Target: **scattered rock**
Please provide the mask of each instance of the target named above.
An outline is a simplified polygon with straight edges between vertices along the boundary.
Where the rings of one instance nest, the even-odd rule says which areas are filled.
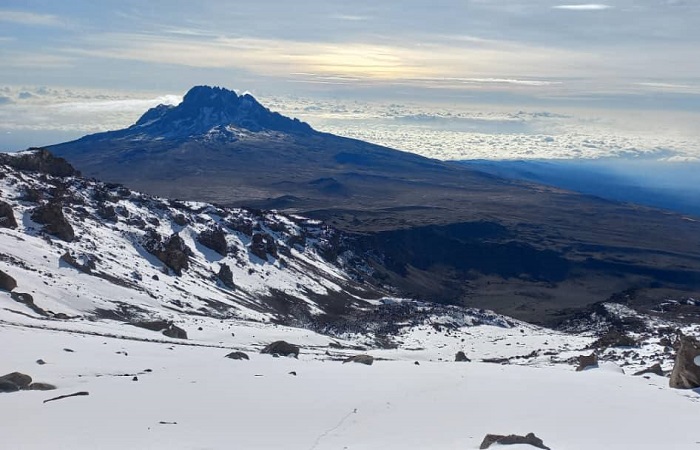
[[[283,356],[287,356],[292,355],[297,358],[300,350],[300,348],[293,344],[288,343],[284,341],[277,341],[268,345],[260,351],[263,354],[269,354]]]
[[[36,362],[38,365],[45,365],[46,363],[43,359],[40,359],[36,360]]]
[[[471,361],[466,355],[463,351],[458,351],[455,356],[455,362],[469,362]]]
[[[297,376],[297,375],[296,371],[292,371],[288,373],[290,375]]]
[[[34,382],[29,385],[25,390],[45,391],[53,390],[58,389],[54,385],[47,383],[38,382]]]
[[[598,368],[598,357],[594,352],[590,355],[586,356],[587,355],[582,355],[578,357],[578,366],[576,371],[581,371],[585,370],[589,368]]]
[[[0,290],[11,291],[17,287],[17,283],[15,279],[4,272],[0,269]]]
[[[420,364],[417,360],[416,362],[415,360],[414,365],[420,365]]]
[[[528,444],[537,448],[548,450],[552,450],[550,448],[544,445],[542,439],[538,438],[533,433],[529,433],[525,436],[513,435],[503,436],[505,435],[499,435],[487,434],[479,447],[481,449],[486,449],[495,443],[503,445]]]
[[[64,348],[63,351],[67,352],[72,353],[75,351],[69,348]]]
[[[43,230],[47,233],[53,235],[62,240],[68,242],[72,242],[75,238],[75,234],[73,228],[64,216],[61,203],[55,201],[36,207],[32,213],[31,218],[36,222],[44,225]]]
[[[638,345],[638,344],[633,338],[622,332],[615,330],[611,330],[606,333],[593,343],[591,345],[592,348],[599,348],[622,347],[634,347]]]
[[[131,322],[130,325],[150,330],[159,332],[168,337],[179,339],[187,339],[188,337],[186,331],[176,326],[173,322],[164,320],[159,320],[155,321],[147,321]]]
[[[363,364],[368,365],[372,365],[374,361],[374,357],[370,355],[357,355],[349,357],[342,362],[344,363],[348,363],[350,362]]]
[[[132,379],[132,381],[139,381],[137,376],[134,376]]]
[[[632,375],[637,376],[639,376],[647,374],[655,374],[659,376],[664,376],[664,373],[660,363],[657,363],[647,368],[637,372]]]
[[[80,391],[82,392],[77,392],[72,394],[64,395],[53,398],[48,399],[43,401],[43,403],[59,400],[72,397],[81,396],[88,396],[90,392],[84,391]]]
[[[7,374],[0,377],[0,381],[7,381],[16,385],[20,389],[26,389],[32,382],[32,377],[28,375],[18,372],[14,372]]]
[[[236,360],[249,360],[249,356],[246,353],[238,351],[236,351],[228,354],[224,357]]]
[[[700,354],[700,342],[691,336],[680,336],[680,346],[677,352],[674,365],[669,384],[671,388],[682,389],[692,389],[700,387],[700,367],[697,363],[697,359]]]
[[[0,228],[17,228],[18,225],[13,212],[11,205],[3,201],[0,201]]]

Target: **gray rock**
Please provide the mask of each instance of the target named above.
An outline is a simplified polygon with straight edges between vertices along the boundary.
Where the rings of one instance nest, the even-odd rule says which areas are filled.
[[[700,354],[700,342],[691,336],[680,336],[680,346],[677,352],[674,366],[669,383],[671,388],[682,389],[694,389],[700,387],[700,366],[697,366],[696,359]]]
[[[356,363],[368,365],[372,365],[374,361],[374,357],[370,355],[357,355],[349,357],[343,361],[343,363],[347,363],[351,362]]]
[[[269,354],[283,356],[287,356],[292,355],[297,358],[300,350],[299,346],[282,341],[277,341],[268,345],[260,351],[263,354]]]
[[[53,390],[57,389],[56,386],[52,385],[53,384],[38,382],[34,382],[36,383],[31,383],[25,390],[45,391]]]
[[[4,272],[0,270],[0,290],[11,291],[17,287],[17,283],[15,279]]]
[[[27,388],[32,382],[31,376],[18,372],[13,372],[8,374],[7,374],[0,377],[0,380],[10,382],[16,385],[21,389]]]
[[[73,228],[64,216],[61,203],[57,202],[50,202],[34,209],[30,218],[36,222],[44,225],[43,231],[67,242],[72,242],[75,238],[75,234]]]
[[[0,201],[0,228],[17,228],[18,225],[13,212],[11,205],[3,201]]]
[[[637,372],[632,375],[637,376],[639,376],[647,374],[654,374],[660,376],[664,376],[664,373],[660,363],[657,363],[647,368]]]
[[[4,393],[15,392],[20,390],[20,387],[18,386],[14,383],[10,381],[0,379],[0,393]]]
[[[236,360],[249,360],[249,356],[246,353],[238,351],[236,351],[228,354],[224,357]]]
[[[479,447],[481,449],[487,449],[493,444],[505,445],[528,444],[537,448],[548,450],[552,450],[550,448],[544,445],[542,439],[538,438],[533,433],[529,433],[525,436],[513,435],[506,436],[502,435],[487,434]]]
[[[578,357],[578,362],[579,364],[576,371],[581,371],[585,370],[589,368],[598,368],[598,359],[597,354],[593,353],[590,355],[582,355]]]
[[[233,274],[229,266],[225,263],[221,263],[219,271],[217,275],[218,279],[227,287],[230,289],[235,289],[236,287],[233,278]]]
[[[455,356],[455,362],[469,362],[471,361],[466,355],[463,351],[458,351]]]
[[[228,246],[226,239],[226,233],[219,227],[206,230],[199,234],[198,239],[197,237],[198,242],[223,256],[227,256]]]

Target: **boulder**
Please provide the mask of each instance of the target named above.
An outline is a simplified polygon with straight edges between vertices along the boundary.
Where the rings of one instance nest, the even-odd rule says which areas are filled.
[[[65,159],[55,156],[46,149],[38,148],[31,148],[30,151],[11,156],[0,155],[0,163],[5,164],[19,170],[34,171],[58,177],[80,176],[80,172],[74,169]]]
[[[351,362],[356,363],[368,365],[372,365],[374,361],[374,357],[370,355],[357,355],[349,357],[343,361],[343,363],[347,363]]]
[[[700,353],[700,342],[691,336],[680,336],[680,346],[677,352],[674,365],[669,382],[670,388],[683,389],[694,389],[700,387],[700,364],[698,366]]]
[[[173,322],[165,320],[158,320],[154,321],[142,321],[130,323],[131,325],[150,330],[159,332],[168,337],[180,339],[187,339],[188,337],[186,331],[174,325]]]
[[[230,359],[239,360],[249,360],[249,357],[246,353],[238,351],[234,351],[226,355],[225,357]]]
[[[282,341],[277,341],[268,345],[260,351],[263,354],[270,354],[274,355],[287,356],[292,355],[297,358],[300,350],[299,346]]]
[[[26,389],[32,382],[31,376],[18,372],[13,372],[5,375],[0,376],[0,381],[6,381],[14,384],[20,388],[18,389]]]
[[[526,436],[512,435],[505,436],[501,435],[487,434],[479,447],[481,449],[487,449],[493,444],[506,445],[527,444],[541,449],[552,450],[543,444],[543,441],[532,433],[528,433]]]
[[[174,272],[178,276],[182,275],[182,271],[189,267],[189,256],[193,254],[176,232],[163,242],[160,235],[154,231],[150,231],[145,237],[143,241],[143,246],[147,251],[155,256]]]
[[[218,279],[227,287],[230,289],[235,289],[236,287],[233,278],[233,274],[229,266],[225,263],[221,263],[219,271],[217,275]]]
[[[35,208],[31,215],[31,219],[40,224],[44,224],[43,231],[67,242],[72,242],[75,238],[75,234],[72,227],[63,214],[62,205],[58,202],[51,202]]]
[[[469,362],[471,361],[466,355],[463,351],[458,351],[455,356],[455,362]]]
[[[221,255],[222,256],[226,256],[228,251],[228,245],[226,239],[226,234],[220,227],[216,227],[204,231],[198,235],[197,239],[199,243]]]
[[[11,205],[3,201],[0,201],[0,228],[17,228],[18,225],[13,212]]]
[[[11,381],[0,379],[0,393],[4,393],[15,392],[21,390],[19,389],[21,388]]]
[[[36,383],[31,383],[25,390],[45,391],[53,390],[57,389],[56,386],[46,383],[38,382],[34,382]]]
[[[0,270],[0,290],[11,291],[17,287],[17,283],[15,279],[4,272]]]
[[[279,256],[278,252],[278,248],[272,236],[266,233],[257,233],[253,234],[250,246],[250,251],[261,259],[266,260],[268,254],[276,258]]]
[[[585,370],[589,368],[598,368],[598,359],[597,354],[593,353],[590,355],[582,355],[578,357],[578,366],[576,371],[581,371]]]
[[[183,329],[171,323],[162,331],[162,334],[168,337],[178,339],[188,339],[187,332]]]
[[[647,374],[654,374],[660,376],[664,376],[664,373],[660,363],[657,363],[647,368],[637,372],[632,375],[637,376],[639,376]]]

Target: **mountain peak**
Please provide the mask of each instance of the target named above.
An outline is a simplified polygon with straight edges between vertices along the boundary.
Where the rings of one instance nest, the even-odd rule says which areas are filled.
[[[214,130],[225,130],[230,127],[242,129],[254,132],[273,131],[295,134],[307,134],[315,132],[309,125],[296,119],[289,118],[270,110],[262,105],[250,94],[237,95],[235,91],[220,87],[202,86],[192,87],[185,95],[182,102],[176,106],[160,105],[147,111],[132,127],[118,132],[121,137],[130,137],[187,138],[207,135]]]

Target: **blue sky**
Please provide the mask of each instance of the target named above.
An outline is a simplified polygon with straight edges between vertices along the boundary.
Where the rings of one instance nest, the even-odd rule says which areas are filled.
[[[205,1],[31,1],[4,0],[0,5],[0,111],[13,117],[56,102],[104,101],[102,112],[92,113],[93,129],[112,124],[99,118],[123,112],[126,104],[132,105],[135,113],[149,101],[169,95],[181,95],[194,84],[214,84],[251,92],[262,97],[280,96],[369,102],[396,101],[420,104],[473,105],[518,108],[624,110],[693,114],[700,111],[700,2],[693,0],[613,0],[603,3],[531,0],[338,1],[332,0],[230,2],[213,0]],[[39,125],[24,132],[42,133]],[[16,137],[22,130],[6,130]],[[116,100],[117,112],[108,108]]]

